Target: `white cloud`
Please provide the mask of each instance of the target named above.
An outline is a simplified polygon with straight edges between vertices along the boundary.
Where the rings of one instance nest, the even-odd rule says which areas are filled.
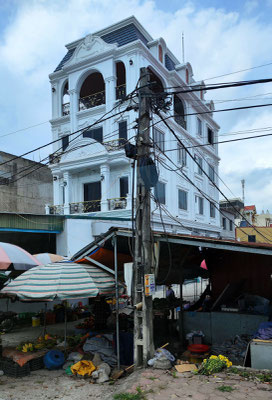
[[[192,63],[196,79],[200,80],[266,63],[271,61],[272,45],[270,38],[272,34],[272,23],[258,19],[258,12],[264,11],[256,7],[257,2],[253,0],[244,3],[247,10],[254,10],[254,14],[240,14],[236,12],[228,12],[220,8],[205,8],[205,1],[201,9],[195,6],[193,1],[182,3],[177,11],[173,12],[158,9],[154,1],[126,0],[60,0],[56,2],[52,0],[17,0],[17,8],[1,37],[0,54],[1,63],[0,72],[2,78],[0,105],[0,136],[7,132],[50,119],[51,107],[48,74],[52,72],[66,52],[65,44],[120,20],[134,14],[153,37],[164,37],[170,48],[179,59],[181,54],[181,32],[185,31],[185,49],[186,59]],[[270,139],[242,142],[233,145],[221,145],[221,169],[223,176],[229,179],[230,186],[235,189],[239,180],[250,170],[271,168],[269,149]],[[216,119],[221,125],[223,131],[246,129],[253,126],[261,127],[270,124],[268,110],[249,112],[215,114]],[[1,146],[5,151],[20,153],[51,140],[49,125],[11,136],[0,140]],[[262,86],[209,92],[206,97],[218,99],[229,99],[270,91]],[[267,67],[224,77],[209,81],[207,83],[262,77],[267,77],[271,68]],[[259,192],[259,199],[267,204],[269,197],[264,189],[263,201]],[[223,103],[220,108],[231,107],[234,103]],[[227,159],[232,159],[231,169]],[[254,186],[251,181],[252,195]],[[254,104],[253,100],[246,104]],[[241,102],[233,105],[241,106]],[[45,149],[41,154],[47,154]]]

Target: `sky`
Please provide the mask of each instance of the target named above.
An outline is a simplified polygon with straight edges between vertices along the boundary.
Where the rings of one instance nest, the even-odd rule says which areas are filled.
[[[51,140],[51,133],[49,121],[51,117],[51,94],[48,76],[55,68],[66,52],[64,45],[134,14],[153,38],[163,37],[172,52],[181,60],[181,32],[185,34],[185,60],[192,64],[195,81],[205,80],[205,84],[243,80],[270,78],[272,70],[272,0],[168,0],[57,0],[0,0],[0,79],[1,85],[0,108],[0,149],[13,154],[20,155]],[[241,197],[241,179],[245,179],[245,196],[246,204],[255,204],[258,212],[269,209],[272,213],[272,137],[265,137],[219,145],[221,188],[228,198]],[[215,119],[221,127],[219,139],[224,140],[268,133],[272,133],[271,106],[248,110],[215,113]],[[268,83],[239,88],[224,89],[207,92],[206,99],[213,99],[217,109],[272,103],[272,84]],[[48,147],[28,157],[37,161],[42,159],[52,150]],[[221,77],[220,76],[243,70],[249,70]],[[254,67],[269,64],[259,68]]]

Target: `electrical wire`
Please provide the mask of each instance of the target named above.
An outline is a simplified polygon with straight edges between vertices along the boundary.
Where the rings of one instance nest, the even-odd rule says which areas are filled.
[[[177,140],[185,150],[189,156],[195,162],[212,184],[230,205],[235,211],[237,213],[244,219],[245,219],[248,225],[249,225],[258,233],[264,238],[270,242],[271,240],[269,239],[255,228],[249,221],[247,221],[245,217],[238,211],[236,209],[222,191],[210,177],[202,167],[195,159],[194,157],[189,151],[183,144],[179,137],[178,137],[174,131],[165,120],[161,115],[160,111],[156,111],[157,114],[168,128]]]
[[[256,66],[241,70],[236,71],[229,73],[224,74],[213,77],[207,78],[202,80],[204,80],[205,81],[214,79],[235,74],[242,72],[244,72],[255,69],[267,66],[272,65],[272,62],[270,62],[268,63]]]

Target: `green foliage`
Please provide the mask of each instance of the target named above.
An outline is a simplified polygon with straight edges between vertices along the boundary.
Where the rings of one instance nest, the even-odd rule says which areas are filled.
[[[227,386],[223,385],[217,388],[217,389],[222,392],[231,392],[235,389],[233,387],[229,386]]]
[[[256,376],[258,379],[259,380],[263,383],[272,383],[272,374],[268,373],[264,373],[262,374],[257,374]]]
[[[140,387],[137,387],[136,389],[137,393],[123,393],[115,394],[113,397],[114,400],[146,400],[145,391],[144,393]]]
[[[231,366],[232,364],[227,358],[222,355],[216,356],[213,355],[209,358],[204,360],[200,367],[198,371],[199,374],[206,375],[211,375],[220,372],[225,368]]]

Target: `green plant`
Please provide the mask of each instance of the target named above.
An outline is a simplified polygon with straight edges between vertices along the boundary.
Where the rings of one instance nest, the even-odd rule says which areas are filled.
[[[257,374],[256,377],[263,383],[265,382],[272,383],[272,374],[267,373],[267,374],[265,373],[263,374]]]
[[[209,375],[220,372],[221,371],[225,368],[228,367],[228,368],[232,366],[232,364],[228,359],[228,358],[222,355],[216,356],[213,355],[209,358],[204,360],[200,367],[198,371],[199,374],[205,375]]]
[[[178,378],[177,373],[178,372],[174,371],[172,373],[173,378]]]
[[[217,388],[217,389],[222,392],[231,392],[235,389],[233,387],[229,386],[227,386],[223,385]]]
[[[136,393],[126,393],[128,392],[116,394],[113,397],[114,400],[146,400],[145,392],[143,391],[142,391],[141,387],[137,387],[136,389]]]
[[[228,372],[235,374],[239,374],[240,372],[238,368],[234,367],[230,368],[229,368]]]

